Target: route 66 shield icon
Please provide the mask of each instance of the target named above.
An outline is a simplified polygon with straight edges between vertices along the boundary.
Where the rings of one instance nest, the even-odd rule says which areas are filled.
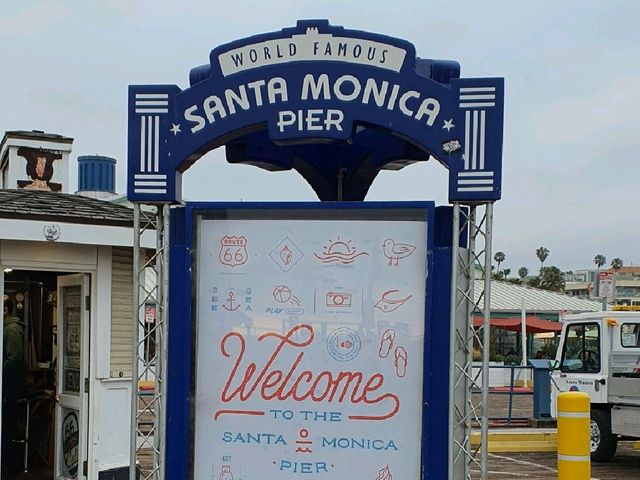
[[[248,260],[247,241],[244,236],[224,236],[220,241],[220,246],[219,259],[222,264],[233,267],[245,264]]]

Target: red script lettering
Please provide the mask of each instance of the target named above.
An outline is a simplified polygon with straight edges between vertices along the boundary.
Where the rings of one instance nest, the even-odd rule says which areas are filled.
[[[398,396],[392,393],[379,393],[384,384],[384,375],[378,372],[368,376],[360,371],[346,371],[334,372],[326,370],[317,372],[306,369],[301,371],[297,370],[304,357],[306,349],[313,343],[315,336],[314,329],[310,325],[302,324],[293,327],[284,335],[273,332],[265,333],[258,338],[258,342],[275,339],[277,343],[262,366],[252,361],[241,371],[246,351],[246,341],[243,335],[237,332],[229,332],[222,338],[220,346],[222,355],[226,358],[233,358],[233,344],[236,344],[235,360],[221,394],[221,402],[228,403],[235,401],[245,402],[257,396],[266,401],[276,400],[281,401],[292,400],[298,402],[309,400],[315,402],[342,403],[346,402],[354,406],[361,405],[373,406],[387,402],[388,406],[386,413],[371,415],[349,415],[351,420],[384,420],[395,416],[400,408],[400,401]],[[283,370],[272,367],[283,351],[293,351],[292,361],[289,368]],[[222,414],[233,412],[228,410],[219,410],[215,415],[216,420]]]

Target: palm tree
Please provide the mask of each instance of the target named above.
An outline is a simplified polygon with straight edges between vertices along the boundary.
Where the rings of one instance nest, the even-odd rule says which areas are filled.
[[[523,266],[524,267],[520,267],[518,271],[518,274],[521,280],[524,280],[527,276],[529,272],[527,268]]]
[[[623,260],[619,258],[615,257],[611,262],[611,268],[615,271],[617,272],[618,271],[623,267]]]
[[[594,260],[593,260],[599,270],[604,264],[606,264],[607,260],[605,256],[601,254],[597,254],[594,258]]]
[[[544,266],[544,261],[548,258],[549,254],[550,253],[548,249],[542,246],[537,249],[536,250],[536,255],[539,260],[541,263],[541,271]]]
[[[538,288],[559,292],[563,291],[565,287],[565,281],[563,276],[561,270],[554,266],[549,266],[541,269],[541,273],[539,277],[540,281],[539,282]]]
[[[503,271],[505,281],[506,280],[508,280],[508,276],[511,272],[511,269],[507,268],[506,267]]]
[[[500,252],[496,252],[494,256],[494,259],[497,263],[497,269],[495,270],[499,271],[500,269],[500,264],[505,261],[506,257],[504,253],[505,252],[498,251]]]

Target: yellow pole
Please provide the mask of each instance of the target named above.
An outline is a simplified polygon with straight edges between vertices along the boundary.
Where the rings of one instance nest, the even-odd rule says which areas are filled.
[[[558,480],[590,480],[591,476],[590,445],[590,396],[584,392],[565,392],[559,394],[557,398],[557,448]]]

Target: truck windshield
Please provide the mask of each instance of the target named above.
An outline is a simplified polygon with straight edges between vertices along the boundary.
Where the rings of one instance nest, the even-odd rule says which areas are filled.
[[[598,323],[590,323],[586,324],[575,324],[568,327],[565,339],[565,343],[562,356],[561,371],[569,372],[599,373],[600,369],[600,331]]]

